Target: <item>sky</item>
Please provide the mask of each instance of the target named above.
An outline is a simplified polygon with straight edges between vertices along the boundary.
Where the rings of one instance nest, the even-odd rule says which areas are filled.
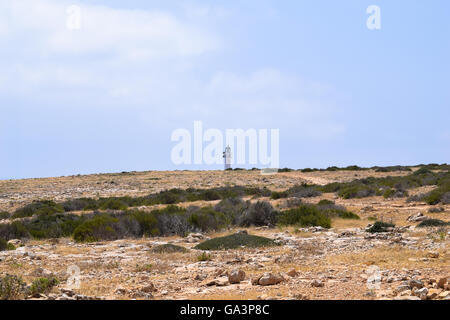
[[[450,159],[450,3],[445,0],[418,1],[350,0],[343,1],[195,0],[184,1],[114,0],[67,1],[62,0],[1,0],[0,8],[0,179],[11,179],[125,171],[222,169],[220,164],[175,164],[170,157],[176,143],[170,140],[174,131],[183,127],[193,133],[194,121],[201,121],[205,129],[279,129],[279,167],[300,168],[357,165],[364,166],[433,163],[448,163]],[[370,15],[365,10],[372,4],[380,8],[380,29],[371,30],[365,25]],[[73,6],[80,9],[80,24],[73,28]]]

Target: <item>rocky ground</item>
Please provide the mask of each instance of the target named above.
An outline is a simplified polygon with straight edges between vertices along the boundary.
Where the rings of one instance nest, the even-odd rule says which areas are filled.
[[[450,221],[450,206],[446,205],[443,212],[428,213],[429,206],[423,203],[407,203],[404,198],[393,200],[377,197],[343,200],[331,193],[305,200],[314,203],[322,199],[332,199],[360,216],[361,220],[333,219],[333,229],[311,228],[302,229],[290,228],[248,228],[245,232],[278,240],[280,246],[264,248],[214,251],[202,256],[199,262],[202,251],[193,249],[195,244],[205,239],[243,231],[235,229],[213,234],[195,234],[187,237],[151,238],[82,244],[74,243],[72,239],[16,242],[17,250],[0,252],[0,274],[15,274],[27,281],[40,277],[54,275],[60,279],[59,285],[49,294],[33,297],[33,299],[423,299],[450,299],[450,262],[448,248],[450,237],[449,228],[416,228],[417,223],[425,216]],[[257,171],[215,172],[145,172],[7,181],[0,181],[0,210],[11,210],[37,199],[53,199],[58,201],[69,198],[120,195],[142,195],[174,187],[183,188],[207,188],[226,185],[266,186],[272,190],[282,190],[302,182],[322,184],[335,181],[348,181],[366,176],[404,175],[400,172],[380,173],[369,170],[365,171],[313,172],[309,173],[293,172],[264,176]],[[374,218],[395,223],[397,227],[385,233],[373,234],[364,231]],[[152,248],[163,243],[173,243],[186,248],[188,252],[166,253],[153,253]],[[281,206],[284,200],[270,200],[274,206]],[[425,192],[428,187],[411,192]]]

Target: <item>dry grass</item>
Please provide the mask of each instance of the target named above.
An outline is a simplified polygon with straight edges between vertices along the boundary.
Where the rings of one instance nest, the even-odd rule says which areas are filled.
[[[427,258],[428,251],[418,250],[413,250],[398,246],[384,246],[367,251],[355,253],[347,253],[336,255],[327,256],[325,259],[326,263],[332,265],[345,265],[350,267],[359,269],[369,265],[376,265],[382,268],[388,268],[392,269],[397,268],[408,268],[412,269],[416,268],[420,269],[422,268],[441,267],[446,265],[450,265],[449,257],[445,250],[439,250],[440,256],[436,259],[432,259],[422,260],[422,258]]]

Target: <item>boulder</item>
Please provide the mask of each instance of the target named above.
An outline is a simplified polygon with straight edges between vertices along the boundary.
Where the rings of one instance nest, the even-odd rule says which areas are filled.
[[[288,276],[293,277],[297,277],[299,275],[297,271],[294,269],[290,270],[287,274]]]
[[[158,291],[157,290],[153,284],[154,283],[150,283],[145,286],[139,289],[139,291],[146,293],[150,293]]]
[[[440,288],[445,289],[447,281],[447,277],[442,277],[444,278],[440,278],[437,283],[437,287]]]
[[[411,289],[415,288],[420,289],[424,287],[424,286],[423,282],[417,279],[411,279],[408,283]]]
[[[424,287],[420,289],[415,289],[413,290],[413,294],[418,297],[422,300],[426,300],[427,298],[428,292],[429,292],[427,288],[425,287]]]
[[[234,284],[239,283],[245,279],[245,272],[239,269],[235,269],[231,271],[228,276],[228,280],[230,284]]]
[[[419,213],[412,215],[407,218],[407,221],[412,222],[419,222],[430,219],[426,216],[419,212]]]
[[[428,293],[426,298],[429,300],[434,299],[438,296],[441,291],[440,289],[433,289],[433,288],[428,290]]]
[[[228,277],[220,277],[212,280],[208,280],[203,283],[202,284],[202,285],[209,286],[226,286],[229,284]]]
[[[310,285],[313,287],[324,287],[324,283],[320,280],[316,279],[312,281]]]
[[[18,239],[12,239],[10,240],[6,243],[14,245],[16,247],[20,246],[22,243],[22,241]]]
[[[267,272],[268,273],[264,273],[261,277],[253,279],[252,282],[254,284],[258,284],[262,286],[264,286],[275,285],[284,281],[285,280],[280,274],[276,274]]]
[[[427,253],[426,256],[426,257],[435,259],[439,258],[439,252],[433,252],[431,251]]]

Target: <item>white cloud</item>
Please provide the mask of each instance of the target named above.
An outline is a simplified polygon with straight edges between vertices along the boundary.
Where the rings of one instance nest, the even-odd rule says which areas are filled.
[[[220,41],[216,36],[205,30],[201,30],[195,27],[195,23],[183,20],[169,13],[157,11],[115,9],[102,6],[97,6],[84,4],[80,5],[81,11],[81,30],[70,30],[66,25],[69,15],[67,9],[72,3],[65,1],[35,0],[16,1],[12,0],[3,0],[0,9],[11,24],[9,28],[5,27],[4,23],[0,24],[0,31],[3,35],[3,40],[17,38],[24,42],[23,50],[30,48],[26,44],[31,44],[35,54],[44,56],[49,55],[62,54],[68,56],[102,54],[106,57],[119,57],[132,60],[144,60],[157,58],[178,57],[201,54],[218,48]]]
[[[343,132],[346,127],[332,119],[336,113],[335,94],[330,86],[309,81],[274,68],[262,68],[246,74],[239,72],[221,72],[209,67],[207,73],[200,76],[197,68],[202,62],[202,55],[212,54],[221,48],[221,37],[211,29],[196,25],[195,17],[209,15],[220,15],[210,6],[204,9],[195,6],[186,17],[178,17],[170,13],[155,11],[113,9],[100,6],[82,5],[81,30],[72,31],[66,28],[67,8],[71,3],[60,1],[39,0],[21,1],[6,0],[0,5],[0,9],[10,22],[5,26],[0,25],[0,46],[8,49],[0,55],[5,57],[0,64],[0,96],[28,97],[34,102],[31,108],[41,105],[58,104],[58,108],[107,108],[112,116],[115,109],[125,109],[140,114],[143,122],[148,121],[152,126],[157,121],[159,125],[175,126],[201,119],[207,126],[219,124],[230,127],[282,128],[293,131],[288,135],[322,139],[328,139]]]

